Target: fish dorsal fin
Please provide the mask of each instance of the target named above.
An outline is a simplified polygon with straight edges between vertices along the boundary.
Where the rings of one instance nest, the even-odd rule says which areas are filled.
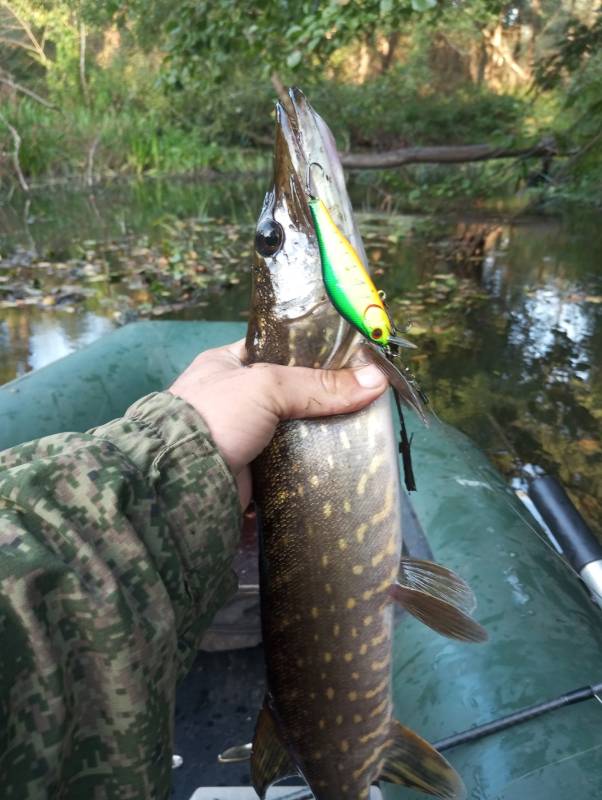
[[[407,611],[438,632],[448,637],[468,642],[479,642],[487,640],[487,634],[484,628],[469,616],[476,604],[473,593],[465,582],[451,570],[429,561],[407,558],[402,558],[398,582],[392,588],[392,595]]]
[[[448,761],[427,742],[415,733],[396,721],[392,721],[391,726],[392,742],[385,754],[385,758],[379,778],[390,783],[409,786],[440,798],[459,800],[465,797],[466,791],[461,779]]]
[[[258,717],[252,748],[251,759],[251,778],[252,784],[259,797],[263,800],[270,786],[277,781],[299,773],[287,752],[278,734],[272,714],[265,701]]]

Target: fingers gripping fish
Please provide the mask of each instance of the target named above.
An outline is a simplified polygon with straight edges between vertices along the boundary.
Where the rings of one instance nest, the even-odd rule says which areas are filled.
[[[475,601],[469,588],[453,572],[430,562],[401,559],[401,521],[398,459],[388,398],[384,396],[364,410],[344,416],[280,423],[274,439],[253,465],[253,483],[259,523],[262,622],[268,688],[251,749],[251,781],[262,799],[272,783],[292,774],[302,774],[317,800],[367,800],[371,784],[381,780],[412,786],[441,798],[462,797],[462,782],[445,759],[417,735],[392,718],[391,652],[392,648],[392,603],[396,601],[440,633],[467,641],[481,641],[486,633],[471,617]],[[289,110],[278,105],[273,189],[267,194],[256,231],[252,305],[246,345],[249,361],[336,368],[352,363],[363,347],[356,328],[338,308],[325,285],[317,228],[324,226],[326,208],[336,230],[361,261],[365,259],[331,133],[300,92],[292,90]],[[361,321],[366,327],[361,334],[378,348],[390,346],[395,335],[370,287]],[[308,163],[319,163],[314,196],[322,201],[312,209],[305,182]],[[247,751],[236,748],[223,759],[239,760]]]

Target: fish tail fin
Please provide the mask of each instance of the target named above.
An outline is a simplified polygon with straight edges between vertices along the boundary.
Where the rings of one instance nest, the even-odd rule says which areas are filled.
[[[298,773],[297,769],[291,759],[278,733],[273,716],[265,700],[258,717],[252,746],[251,759],[251,778],[252,784],[259,797],[263,800],[270,786],[277,781]]]
[[[446,800],[462,800],[466,795],[465,787],[460,777],[446,759],[426,741],[408,728],[394,720],[391,724],[391,742],[385,754],[385,758],[380,775],[380,780],[399,785],[405,785]]]
[[[433,562],[405,557],[401,559],[398,581],[391,588],[391,594],[407,611],[433,629],[448,637],[468,642],[481,642],[487,640],[487,631],[470,616],[476,605],[476,600],[469,586],[454,572]]]

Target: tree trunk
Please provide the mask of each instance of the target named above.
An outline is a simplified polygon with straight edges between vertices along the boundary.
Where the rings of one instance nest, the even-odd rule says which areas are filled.
[[[80,21],[79,30],[79,70],[81,89],[85,105],[89,108],[90,104],[90,100],[89,91],[86,79],[85,69],[86,61],[86,39],[87,37],[85,24]]]

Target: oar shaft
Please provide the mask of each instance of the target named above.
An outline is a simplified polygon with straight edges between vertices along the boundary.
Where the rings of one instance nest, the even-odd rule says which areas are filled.
[[[581,702],[602,695],[602,682],[591,686],[583,687],[564,694],[557,698],[527,707],[518,711],[460,733],[445,738],[433,744],[437,750],[442,751],[483,738],[527,721],[559,708]]]

